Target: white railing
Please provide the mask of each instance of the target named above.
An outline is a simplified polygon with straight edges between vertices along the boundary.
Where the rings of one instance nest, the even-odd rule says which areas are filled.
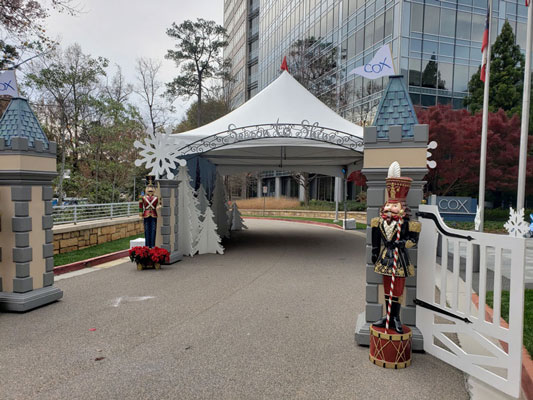
[[[524,298],[525,239],[501,235],[450,229],[441,218],[436,206],[422,205],[419,210],[422,229],[418,246],[417,299],[426,305],[417,305],[417,326],[423,334],[425,351],[495,388],[517,398],[520,392]],[[508,324],[502,321],[502,290],[510,291]],[[493,292],[492,312],[489,308],[488,292]],[[440,236],[441,242],[441,256],[436,255]],[[474,266],[479,262],[479,273]]]
[[[139,209],[138,202],[124,202],[122,203],[88,204],[75,205],[55,206],[53,210],[53,215],[54,225],[72,223],[76,224],[77,222],[105,219],[109,219],[137,215]]]

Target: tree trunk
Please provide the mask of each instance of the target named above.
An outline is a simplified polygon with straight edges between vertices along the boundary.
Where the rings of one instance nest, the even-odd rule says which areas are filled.
[[[304,204],[307,208],[309,206],[310,196],[310,184],[309,173],[305,173],[301,176],[303,176],[304,196]]]
[[[58,200],[58,206],[62,205],[63,197],[63,183],[65,167],[65,156],[66,152],[65,145],[65,131],[64,114],[62,111],[62,118],[61,125],[60,129],[62,154],[61,157],[61,166],[58,187],[58,193],[59,191]]]
[[[202,86],[201,77],[199,77],[199,81],[198,98],[197,117],[197,127],[200,127],[201,125],[201,121],[202,101]]]
[[[241,197],[242,199],[246,199],[248,198],[247,193],[248,183],[247,174],[245,174],[247,173],[243,174],[243,178],[241,182]]]

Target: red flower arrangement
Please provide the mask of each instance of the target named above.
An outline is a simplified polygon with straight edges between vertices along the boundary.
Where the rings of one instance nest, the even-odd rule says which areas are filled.
[[[160,264],[169,261],[169,252],[165,249],[157,247],[151,248],[146,247],[148,246],[136,246],[129,250],[129,256],[131,261],[145,266],[150,265]]]

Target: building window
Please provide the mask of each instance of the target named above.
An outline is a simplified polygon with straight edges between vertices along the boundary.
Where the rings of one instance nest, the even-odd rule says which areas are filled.
[[[453,37],[455,33],[456,17],[456,11],[444,8],[441,9],[440,28],[440,35],[444,36]]]
[[[439,31],[440,7],[426,6],[424,17],[424,34],[431,34],[438,35]]]
[[[374,29],[374,21],[372,21],[365,26],[365,49],[370,48],[374,43],[373,39]]]
[[[414,86],[420,86],[421,84],[421,61],[420,59],[416,59],[410,58],[409,61],[409,85]]]
[[[445,63],[440,62],[442,63],[439,63],[439,89],[452,90],[453,84],[453,64]]]
[[[467,91],[469,75],[467,66],[459,65],[454,65],[454,74],[453,81],[454,79],[453,90],[456,92],[465,92]]]
[[[436,102],[436,97],[431,95],[421,95],[421,105],[424,107],[428,107],[435,106]]]
[[[456,38],[461,39],[470,40],[471,26],[471,13],[459,12],[457,14],[457,21]]]
[[[421,33],[423,29],[423,6],[419,4],[413,3],[411,5],[411,24],[410,28],[411,32],[419,32]]]
[[[374,39],[374,43],[379,43],[383,40],[384,36],[384,30],[385,16],[386,15],[382,14],[376,18],[375,23]]]

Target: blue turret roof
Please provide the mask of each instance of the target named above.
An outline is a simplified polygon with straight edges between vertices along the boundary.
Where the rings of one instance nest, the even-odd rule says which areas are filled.
[[[45,149],[49,149],[49,142],[40,125],[35,115],[31,109],[26,99],[17,97],[12,98],[0,121],[0,137],[4,137],[6,146],[11,146],[11,138],[16,137],[23,137],[28,138],[28,147],[35,147],[35,140],[42,140]]]
[[[413,128],[418,122],[415,111],[408,92],[403,79],[401,75],[389,76],[389,82],[377,110],[373,125],[377,127],[377,138],[388,138],[389,126],[399,125],[402,126],[402,138],[409,138],[414,136]]]

